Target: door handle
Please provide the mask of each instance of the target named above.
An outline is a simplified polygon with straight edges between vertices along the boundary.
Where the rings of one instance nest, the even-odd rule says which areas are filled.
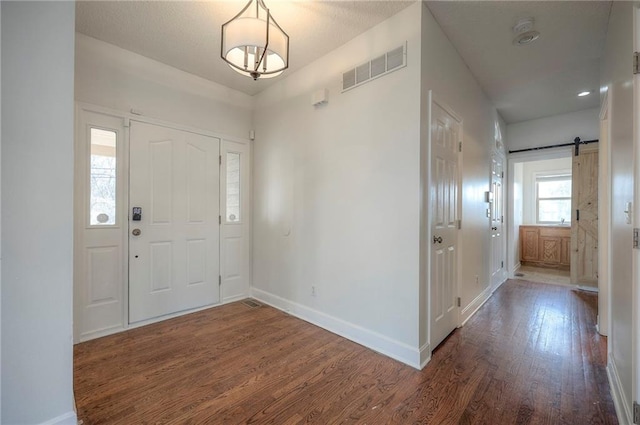
[[[137,236],[139,236],[141,234],[141,230],[137,228],[132,230],[132,235]]]
[[[441,236],[435,237],[437,236],[433,236],[433,241],[434,245],[436,243],[442,243],[443,240]]]

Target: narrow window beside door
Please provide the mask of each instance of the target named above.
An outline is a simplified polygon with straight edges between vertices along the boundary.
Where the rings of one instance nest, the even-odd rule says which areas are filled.
[[[241,218],[240,201],[240,165],[241,157],[239,153],[230,152],[226,154],[226,213],[225,217],[227,222],[239,222]]]
[[[116,132],[94,128],[90,128],[90,192],[89,203],[90,225],[95,226],[116,225],[116,140],[117,142]]]

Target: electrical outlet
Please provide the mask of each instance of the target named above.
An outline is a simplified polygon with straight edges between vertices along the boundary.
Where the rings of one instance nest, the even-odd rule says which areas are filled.
[[[316,297],[316,288],[315,286],[311,286],[311,295],[312,297]]]

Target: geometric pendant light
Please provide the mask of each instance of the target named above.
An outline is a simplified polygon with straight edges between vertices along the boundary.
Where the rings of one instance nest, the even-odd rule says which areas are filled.
[[[288,67],[289,53],[289,38],[273,18],[262,0],[250,0],[248,4],[231,20],[222,25],[221,57],[234,70],[255,80],[259,78],[271,78],[279,75]],[[255,1],[255,7],[249,7]]]

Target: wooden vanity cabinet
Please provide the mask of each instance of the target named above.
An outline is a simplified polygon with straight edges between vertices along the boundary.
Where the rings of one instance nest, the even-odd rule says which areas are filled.
[[[520,227],[520,260],[522,265],[531,265],[541,267],[551,267],[556,268],[569,269],[570,261],[570,244],[571,228],[567,226],[546,226],[524,225]]]

